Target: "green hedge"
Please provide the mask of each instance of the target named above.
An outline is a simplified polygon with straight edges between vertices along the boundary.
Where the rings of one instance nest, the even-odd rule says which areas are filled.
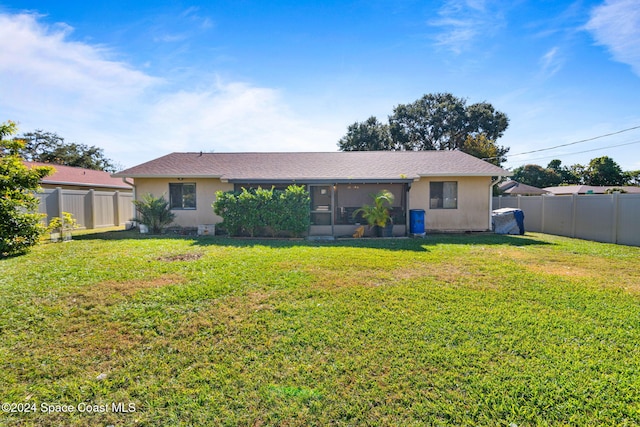
[[[216,200],[213,205],[214,212],[223,218],[223,222],[218,226],[234,236],[248,235],[252,237],[257,236],[278,236],[289,235],[298,236],[306,232],[310,224],[310,197],[304,186],[291,185],[285,190],[265,189],[261,188],[248,190],[244,187],[241,192],[216,192]]]

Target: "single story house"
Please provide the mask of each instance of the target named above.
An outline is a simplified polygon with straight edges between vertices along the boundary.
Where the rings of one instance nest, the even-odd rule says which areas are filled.
[[[525,195],[529,196],[532,195],[541,195],[550,193],[547,190],[521,183],[514,180],[508,180],[498,185],[498,188],[501,194],[506,195],[512,196]]]
[[[49,166],[56,170],[52,174],[42,179],[41,183],[41,187],[45,189],[54,189],[59,187],[64,189],[73,190],[86,190],[91,189],[103,191],[109,191],[132,192],[132,186],[126,183],[121,179],[113,177],[109,172],[47,163],[37,162],[29,162],[25,161],[24,164],[30,168],[34,167]]]
[[[636,194],[640,194],[640,187],[628,186],[600,186],[578,185],[568,185],[566,186],[548,187],[544,189],[554,195],[588,194],[605,194],[612,191],[623,190],[627,193]]]
[[[491,229],[492,188],[499,178],[512,175],[509,171],[459,151],[361,151],[356,152],[219,153],[175,152],[114,174],[118,178],[135,179],[135,198],[147,193],[167,197],[176,216],[176,225],[187,227],[219,223],[223,219],[214,214],[212,207],[217,191],[230,191],[245,188],[267,187],[284,188],[290,184],[303,185],[309,190],[311,201],[311,225],[308,235],[350,236],[360,224],[352,213],[363,205],[372,203],[371,195],[383,189],[391,191],[395,197],[392,209],[395,236],[408,234],[410,210],[417,209],[425,210],[425,230],[430,231],[485,231]]]
[[[61,216],[64,211],[72,214],[82,228],[90,229],[123,225],[132,219],[134,212],[132,201],[133,197],[133,186],[119,178],[112,177],[110,172],[38,162],[23,162],[28,167],[51,166],[56,170],[50,175],[42,179],[40,185],[43,191],[35,195],[40,199],[39,208],[40,213],[46,214],[48,223],[52,218]]]

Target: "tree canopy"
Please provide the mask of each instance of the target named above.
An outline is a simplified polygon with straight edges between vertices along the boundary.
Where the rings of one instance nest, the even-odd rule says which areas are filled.
[[[481,158],[487,158],[499,166],[509,148],[498,146],[495,141],[503,135],[508,126],[508,117],[488,103],[484,102],[468,105],[465,99],[459,98],[449,93],[426,94],[411,104],[400,104],[394,108],[393,114],[388,117],[388,124],[381,123],[374,116],[361,123],[357,122],[347,127],[347,134],[338,141],[338,148],[343,151],[408,150],[414,151],[423,150],[459,150]]]
[[[626,178],[620,166],[611,158],[607,156],[602,156],[591,160],[587,168],[587,172],[585,178],[585,184],[597,186],[608,186],[625,185]]]
[[[376,117],[372,116],[364,122],[356,122],[348,126],[346,135],[339,140],[338,145],[342,151],[370,151],[395,150],[389,130],[389,126],[379,122]]]
[[[620,166],[611,158],[607,156],[602,156],[591,160],[587,166],[575,164],[568,167],[562,166],[562,162],[557,159],[552,160],[546,168],[532,164],[525,165],[514,169],[512,179],[521,183],[541,188],[562,185],[620,186],[627,185],[640,185],[640,171],[623,172]]]
[[[559,185],[562,183],[562,179],[558,173],[552,169],[533,164],[528,164],[514,169],[512,179],[523,184],[529,185],[540,188],[551,187]]]
[[[78,167],[89,169],[116,172],[117,168],[111,160],[105,157],[103,149],[97,147],[84,144],[70,143],[66,143],[63,138],[55,133],[36,130],[36,131],[23,134],[20,138],[25,141],[24,147],[19,151],[25,160],[39,162]]]

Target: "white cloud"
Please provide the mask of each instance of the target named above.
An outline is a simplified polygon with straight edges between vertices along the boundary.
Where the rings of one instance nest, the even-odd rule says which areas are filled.
[[[540,61],[541,65],[541,72],[542,76],[546,78],[554,75],[561,69],[563,61],[559,53],[559,49],[557,46],[552,48],[543,55]]]
[[[606,46],[615,60],[630,65],[636,74],[640,76],[640,8],[637,0],[607,0],[604,4],[593,9],[586,29],[590,31],[598,44]]]
[[[459,54],[471,48],[475,40],[481,37],[488,37],[492,31],[501,26],[503,20],[501,13],[492,11],[488,9],[486,1],[482,0],[447,0],[438,12],[439,18],[427,22],[431,26],[439,28],[443,30],[435,36],[436,45],[449,50],[456,54]]]
[[[327,143],[337,141],[337,137],[326,130],[319,130],[319,124],[308,123],[291,112],[277,90],[266,88],[260,88],[237,82],[226,83],[217,78],[210,88],[196,92],[184,91],[168,94],[150,107],[148,124],[150,133],[165,133],[161,146],[167,151],[191,150],[196,151],[287,151],[312,150]]]
[[[25,86],[14,89],[26,89],[35,92],[50,89],[61,90],[88,99],[116,99],[132,93],[139,93],[161,81],[133,69],[123,63],[108,59],[109,51],[102,46],[93,46],[68,40],[72,30],[68,25],[60,24],[50,27],[41,24],[37,21],[38,16],[29,14],[20,15],[0,15],[0,41],[3,47],[0,51],[0,72],[13,77],[11,86],[15,86],[16,80]]]
[[[105,47],[71,40],[72,29],[65,25],[47,26],[41,22],[41,17],[29,14],[10,15],[0,13],[0,82],[0,109],[7,117],[0,117],[0,121],[17,120],[23,132],[41,129],[58,133],[69,141],[104,147],[106,156],[126,166],[132,166],[172,151],[271,151],[336,150],[335,143],[343,130],[302,118],[290,109],[278,90],[258,87],[247,83],[220,80],[214,76],[204,76],[199,84],[202,89],[171,91],[167,88],[174,83],[169,76],[162,78],[151,76],[125,63],[112,60],[113,52]]]

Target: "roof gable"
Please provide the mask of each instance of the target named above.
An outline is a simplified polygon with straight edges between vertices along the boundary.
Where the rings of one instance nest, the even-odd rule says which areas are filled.
[[[156,177],[209,178],[213,177],[231,181],[310,181],[333,180],[343,181],[358,180],[408,180],[417,179],[422,176],[509,176],[511,173],[494,165],[459,151],[360,151],[356,152],[298,152],[276,153],[172,153],[114,174],[115,177],[148,178]]]

